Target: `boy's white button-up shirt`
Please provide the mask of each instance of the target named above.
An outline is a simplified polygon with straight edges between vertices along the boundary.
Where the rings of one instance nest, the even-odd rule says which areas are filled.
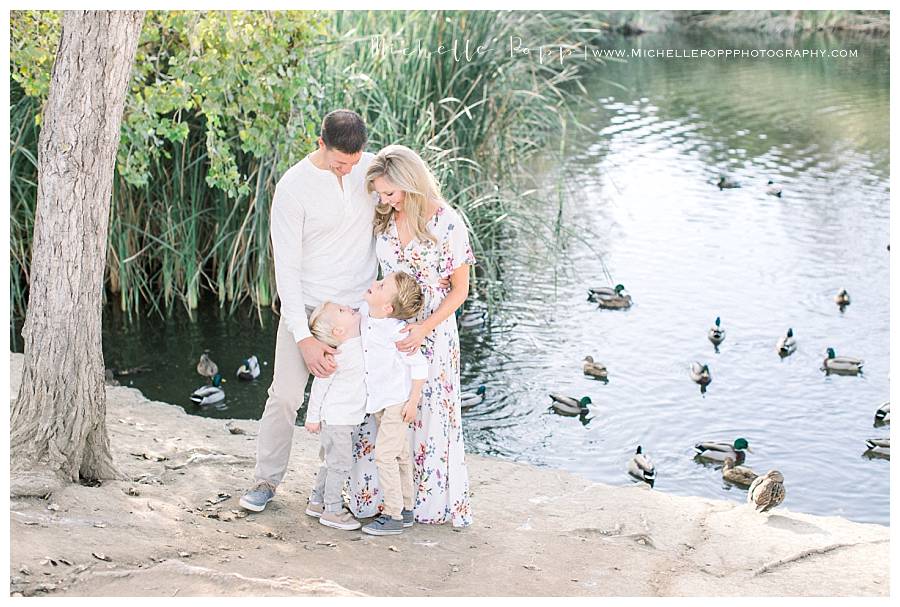
[[[409,334],[400,331],[407,323],[393,318],[370,318],[368,304],[364,301],[359,309],[361,321],[361,331],[367,396],[365,409],[367,413],[375,413],[389,406],[405,403],[409,398],[412,380],[417,379],[428,379],[428,362],[420,350],[411,355],[401,352],[396,348],[396,343],[406,338]]]
[[[348,338],[339,347],[339,351],[334,356],[337,369],[333,374],[326,378],[315,377],[311,389],[306,419],[307,424],[323,421],[330,425],[357,425],[363,421],[366,411],[366,398],[365,367],[363,359],[362,337]]]
[[[305,306],[315,307],[324,301],[353,306],[359,305],[360,296],[377,276],[377,261],[374,245],[373,223],[376,203],[375,195],[366,193],[365,175],[374,155],[364,152],[361,159],[348,175],[342,176],[343,189],[334,173],[314,166],[308,156],[289,169],[277,183],[272,202],[270,228],[274,257],[276,285],[281,304],[281,320],[293,336],[295,343],[310,336]]]

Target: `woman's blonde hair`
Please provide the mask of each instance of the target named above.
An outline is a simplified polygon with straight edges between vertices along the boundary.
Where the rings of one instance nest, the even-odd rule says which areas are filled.
[[[332,347],[337,347],[341,344],[334,335],[333,330],[334,328],[331,316],[325,308],[333,302],[327,301],[316,307],[308,319],[308,323],[311,334],[320,341]]]
[[[408,227],[413,237],[421,241],[427,240],[437,244],[437,239],[427,228],[427,212],[429,200],[443,202],[438,183],[428,166],[418,154],[406,146],[396,144],[387,146],[378,152],[369,166],[366,175],[366,187],[368,193],[372,193],[374,189],[373,181],[377,178],[384,177],[403,191],[405,195],[404,210]],[[381,234],[386,231],[395,212],[389,204],[377,204],[374,225],[374,234]]]

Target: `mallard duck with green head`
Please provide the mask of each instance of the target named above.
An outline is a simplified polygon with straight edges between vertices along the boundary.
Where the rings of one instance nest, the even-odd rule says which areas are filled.
[[[751,484],[748,490],[748,502],[754,505],[757,512],[765,512],[780,505],[783,501],[786,494],[784,486],[784,478],[781,472],[776,470],[770,470],[764,475],[756,478]]]
[[[217,373],[212,378],[211,385],[206,385],[199,388],[192,393],[190,397],[191,401],[198,405],[204,406],[220,402],[225,399],[225,394],[221,386],[223,380],[221,375]]]
[[[460,394],[461,408],[463,409],[468,409],[484,401],[486,392],[486,388],[484,385],[480,385],[475,391],[465,391]]]
[[[613,287],[597,287],[589,289],[588,301],[596,302],[600,308],[607,309],[628,309],[632,304],[632,299],[630,295],[625,292],[625,288],[623,284],[618,284]]]
[[[748,487],[758,476],[751,468],[735,464],[735,460],[731,457],[725,457],[724,464],[722,470],[723,479],[730,483],[744,487]]]
[[[714,322],[714,326],[709,329],[708,334],[708,338],[717,348],[725,339],[726,332],[721,326],[721,318],[717,316]]]
[[[792,328],[789,328],[785,334],[778,341],[776,345],[776,349],[779,355],[783,358],[792,354],[796,349],[796,340]]]
[[[655,467],[650,457],[642,452],[642,446],[639,445],[634,454],[627,464],[627,471],[629,475],[636,479],[647,483],[652,487],[656,478],[656,474]]]
[[[236,376],[240,379],[246,381],[251,381],[258,378],[260,375],[260,366],[257,357],[252,354],[249,358],[242,361],[242,364],[236,372]]]
[[[864,361],[856,358],[843,356],[837,357],[834,348],[829,347],[826,351],[826,357],[823,362],[822,370],[826,371],[826,373],[832,373],[842,375],[856,375],[862,372]]]
[[[583,360],[583,371],[584,375],[606,381],[608,378],[608,371],[604,364],[595,362],[592,356],[586,356]]]
[[[592,402],[589,396],[583,396],[580,400],[560,394],[549,394],[552,401],[552,407],[556,413],[566,416],[581,416],[589,413],[589,406]]]
[[[745,451],[753,453],[747,440],[743,438],[737,438],[732,444],[721,442],[713,441],[697,443],[694,447],[697,453],[697,457],[704,459],[713,461],[724,462],[726,458],[730,458],[738,464],[742,464],[745,460],[746,456]]]

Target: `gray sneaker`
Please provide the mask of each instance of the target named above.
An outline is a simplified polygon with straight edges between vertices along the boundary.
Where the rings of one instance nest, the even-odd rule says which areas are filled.
[[[260,512],[264,510],[266,506],[273,498],[275,494],[275,485],[268,481],[260,480],[248,491],[239,499],[239,505],[243,508],[255,512]]]
[[[403,509],[401,514],[403,518],[403,528],[411,528],[414,524],[414,511],[407,509]]]
[[[324,512],[324,503],[309,501],[305,513],[308,515],[315,518],[319,518]]]
[[[323,512],[319,518],[320,524],[330,527],[343,530],[352,530],[359,529],[362,523],[356,520],[350,512],[346,510],[342,510],[338,512]]]
[[[382,513],[370,523],[362,527],[362,532],[373,535],[395,535],[403,533],[404,524],[402,520],[396,520]]]

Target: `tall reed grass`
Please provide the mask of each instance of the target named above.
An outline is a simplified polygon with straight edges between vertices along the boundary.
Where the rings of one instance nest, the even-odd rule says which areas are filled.
[[[337,107],[350,107],[363,114],[370,128],[370,151],[391,143],[403,143],[420,151],[433,168],[450,202],[462,211],[469,223],[478,263],[476,290],[491,303],[499,296],[502,282],[502,243],[505,238],[543,234],[541,245],[553,248],[561,230],[544,234],[548,215],[555,219],[556,193],[540,191],[533,173],[543,160],[558,153],[560,134],[575,124],[569,107],[580,86],[576,63],[552,66],[506,52],[509,36],[519,36],[536,44],[571,39],[573,29],[585,25],[571,14],[430,11],[394,12],[327,12],[325,32],[297,56],[311,76],[297,85],[292,105],[303,113],[304,132],[285,130],[281,136],[301,140],[297,156],[286,158],[274,141],[270,152],[255,153],[240,147],[233,162],[248,186],[235,195],[210,186],[209,118],[179,109],[165,109],[165,118],[186,132],[179,138],[150,138],[147,144],[159,146],[149,157],[148,179],[139,185],[117,172],[111,208],[106,293],[126,314],[167,313],[179,306],[193,311],[203,297],[210,296],[230,312],[244,302],[252,302],[257,309],[274,304],[275,288],[269,241],[269,203],[281,171],[314,148],[308,132],[316,133],[323,114]],[[10,297],[13,316],[23,316],[27,299],[28,267],[36,185],[37,102],[13,83],[11,116],[12,274]],[[383,52],[385,44],[393,47],[452,48],[456,42],[457,52],[407,57]],[[466,43],[488,47],[491,51],[463,58]],[[160,36],[157,60],[165,54],[165,36]],[[239,88],[232,93],[238,99],[246,92]],[[380,35],[381,48],[371,41]]]

